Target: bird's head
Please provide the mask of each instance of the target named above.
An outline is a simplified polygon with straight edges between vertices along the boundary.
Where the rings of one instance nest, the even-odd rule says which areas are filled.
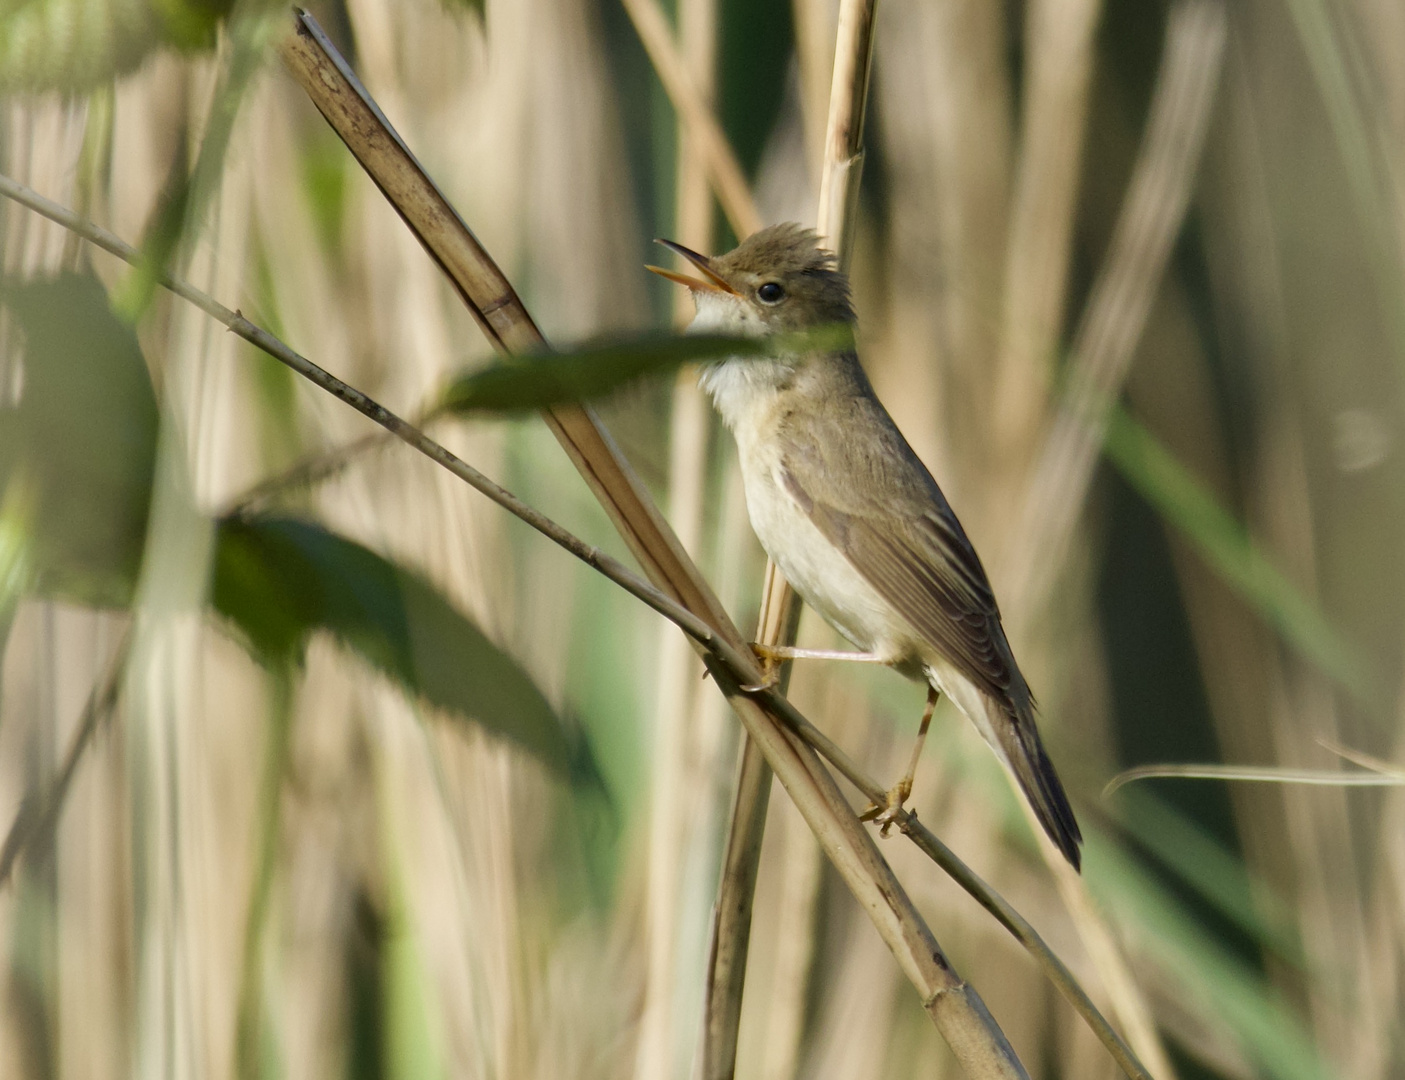
[[[696,331],[762,336],[770,333],[802,331],[829,324],[853,322],[854,316],[847,276],[838,269],[834,255],[820,246],[817,234],[792,222],[763,228],[726,254],[710,258],[666,239],[658,241],[691,263],[700,276],[678,273],[650,265],[648,269],[691,290],[698,312],[692,327]]]

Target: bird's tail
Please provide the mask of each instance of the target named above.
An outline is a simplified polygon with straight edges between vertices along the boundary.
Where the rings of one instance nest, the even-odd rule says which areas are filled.
[[[978,699],[969,703],[958,701],[1011,771],[1045,832],[1077,871],[1081,869],[1081,834],[1062,784],[1044,748],[1036,726],[1032,699],[1026,690],[1014,699],[998,700],[981,691],[965,695]]]
[[[1035,724],[1032,703],[1017,711],[1002,704],[992,703],[992,708],[1003,708],[1008,722],[996,725],[998,746],[1045,832],[1076,870],[1080,870],[1082,836],[1062,784],[1045,750]]]
[[[1075,870],[1081,869],[1081,833],[1064,789],[1044,748],[1036,727],[1033,700],[1017,671],[1010,694],[997,698],[958,673],[942,665],[932,664],[927,669],[928,675],[976,725],[986,740],[1011,771],[1044,830]]]

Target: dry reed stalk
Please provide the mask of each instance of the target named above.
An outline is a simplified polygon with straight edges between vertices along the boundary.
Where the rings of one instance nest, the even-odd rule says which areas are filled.
[[[819,193],[817,231],[846,267],[852,252],[852,233],[862,170],[864,125],[871,72],[877,0],[841,0]]]
[[[1218,81],[1226,33],[1226,12],[1216,0],[1179,0],[1168,19],[1163,56],[1147,126],[1114,235],[1074,338],[1065,393],[1028,485],[1019,535],[1038,537],[1017,553],[1010,568],[1009,606],[1029,619],[1044,606],[1085,502],[1101,440],[1105,407],[1115,400],[1126,377],[1190,197]]]
[[[700,164],[705,168],[719,201],[736,235],[744,238],[765,225],[752,198],[745,176],[721,127],[708,106],[710,95],[705,93],[676,46],[665,15],[657,0],[622,0],[669,99],[680,119]]]
[[[710,659],[709,668],[844,879],[922,996],[924,1007],[957,1056],[976,1075],[1023,1075],[1023,1070],[976,993],[954,974],[908,897],[816,755],[745,692],[725,669]],[[284,60],[322,112],[451,280],[495,346],[510,352],[541,345],[542,338],[512,288],[415,161],[309,17],[301,15],[296,34],[283,45]],[[747,659],[746,645],[662,518],[588,409],[558,406],[547,420],[650,577],[703,619],[728,647]],[[759,666],[746,664],[760,678]]]
[[[834,13],[828,0],[792,0],[792,15],[799,73],[802,122],[805,134],[806,164],[812,178],[817,177],[823,161],[826,118],[832,75],[836,33]]]
[[[987,478],[988,460],[977,451],[987,443],[1000,331],[1001,291],[1005,276],[1015,114],[1008,48],[1007,8],[997,4],[937,4],[897,0],[885,7],[878,43],[884,74],[874,104],[880,111],[891,206],[883,255],[884,347],[873,350],[875,387],[915,450],[939,480],[979,550],[990,550],[983,537],[999,531],[990,507],[1003,501]],[[991,580],[1005,607],[1007,593],[998,572]]]
[[[689,844],[690,825],[710,822],[711,787],[700,773],[705,764],[689,752],[698,744],[698,725],[722,719],[701,707],[701,697],[695,690],[703,669],[687,639],[666,623],[661,625],[653,728],[654,740],[645,934],[647,962],[635,1071],[640,1080],[676,1075],[692,1017],[685,1014],[685,999],[679,992],[682,971],[695,978],[684,952],[689,927],[682,902],[686,863],[697,861],[712,845]],[[685,550],[697,554],[702,540],[710,411],[693,370],[683,370],[675,377],[672,400],[669,454],[669,518]],[[708,251],[713,241],[713,198],[706,169],[679,115],[674,238],[695,250]],[[717,44],[717,0],[683,0],[678,10],[681,57],[693,86],[711,116]],[[692,316],[692,299],[685,289],[674,291],[674,324],[684,327]]]
[[[823,855],[797,814],[772,812],[780,838],[778,858],[767,861],[767,877],[773,881],[769,916],[761,938],[770,947],[766,981],[758,986],[753,971],[748,1027],[761,1028],[759,1053],[755,1056],[761,1080],[794,1080],[799,1074],[813,1035],[808,1016],[816,988],[811,979],[817,971],[825,973],[827,985],[832,977],[821,918],[823,905]],[[825,732],[850,744],[869,746],[871,712],[862,696],[832,668],[802,684],[804,708],[824,721]],[[810,645],[828,645],[828,637],[815,641],[816,623],[809,622]],[[763,1009],[755,1009],[757,997],[764,997]],[[871,985],[860,993],[875,993]]]
[[[786,814],[778,824],[782,831],[779,892],[776,901],[779,923],[767,1000],[764,1040],[759,1063],[760,1080],[791,1080],[798,1075],[802,1051],[806,1044],[806,1017],[818,933],[819,899],[823,865],[821,853],[803,822],[796,815]]]
[[[1168,18],[1162,60],[1147,126],[1114,235],[1075,337],[1066,392],[1029,483],[1019,534],[1031,539],[1013,558],[1010,570],[1010,607],[1026,625],[1043,609],[1081,513],[1097,459],[1105,408],[1118,394],[1128,372],[1189,200],[1208,124],[1222,60],[1227,29],[1225,10],[1216,0],[1180,0]],[[1146,1003],[1122,955],[1080,879],[1042,846],[1059,890],[1100,973],[1114,1009],[1135,1048],[1156,1076],[1174,1076]]]
[[[702,1080],[728,1080],[734,1073],[752,903],[759,864],[770,782],[757,748],[748,739],[743,745],[716,903],[704,1013]],[[861,179],[863,126],[871,67],[876,0],[843,0],[840,10],[820,184],[817,230],[843,263],[850,251],[849,237]],[[799,624],[800,601],[771,559],[767,560],[755,641],[765,645],[793,645]],[[782,664],[779,673],[781,692],[788,686],[789,664]]]
[[[1016,170],[1011,207],[1005,273],[1000,351],[995,369],[991,440],[995,448],[998,490],[1017,490],[1030,466],[1046,416],[1065,307],[1093,62],[1094,34],[1102,9],[1102,0],[1036,0],[1027,7],[1025,37],[1027,55]]]

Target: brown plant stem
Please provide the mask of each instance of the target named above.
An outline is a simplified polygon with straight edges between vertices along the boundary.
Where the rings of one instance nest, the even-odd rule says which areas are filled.
[[[1044,431],[1065,311],[1092,76],[1096,31],[1103,6],[1102,0],[1033,0],[1026,8],[1024,41],[1027,49],[1016,172],[1012,194],[1005,268],[1000,345],[993,381],[992,442],[996,451],[1000,490],[1018,492],[1030,468]]]
[[[708,978],[705,990],[701,1080],[730,1080],[734,1073],[752,911],[770,786],[767,766],[750,740],[744,741],[714,915]],[[819,194],[817,232],[830,243],[843,265],[851,247],[849,240],[862,170],[862,137],[872,55],[876,0],[843,0],[840,11]],[[773,562],[768,557],[755,641],[764,645],[794,645],[800,617],[800,600]],[[778,689],[783,695],[788,688],[790,664],[780,665]]]

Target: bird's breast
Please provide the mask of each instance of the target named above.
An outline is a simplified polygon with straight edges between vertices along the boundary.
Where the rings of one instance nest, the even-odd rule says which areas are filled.
[[[737,432],[749,518],[763,548],[803,599],[860,650],[879,653],[898,663],[911,651],[904,623],[844,555],[815,525],[781,480],[782,472],[779,451],[762,440],[750,439]]]

